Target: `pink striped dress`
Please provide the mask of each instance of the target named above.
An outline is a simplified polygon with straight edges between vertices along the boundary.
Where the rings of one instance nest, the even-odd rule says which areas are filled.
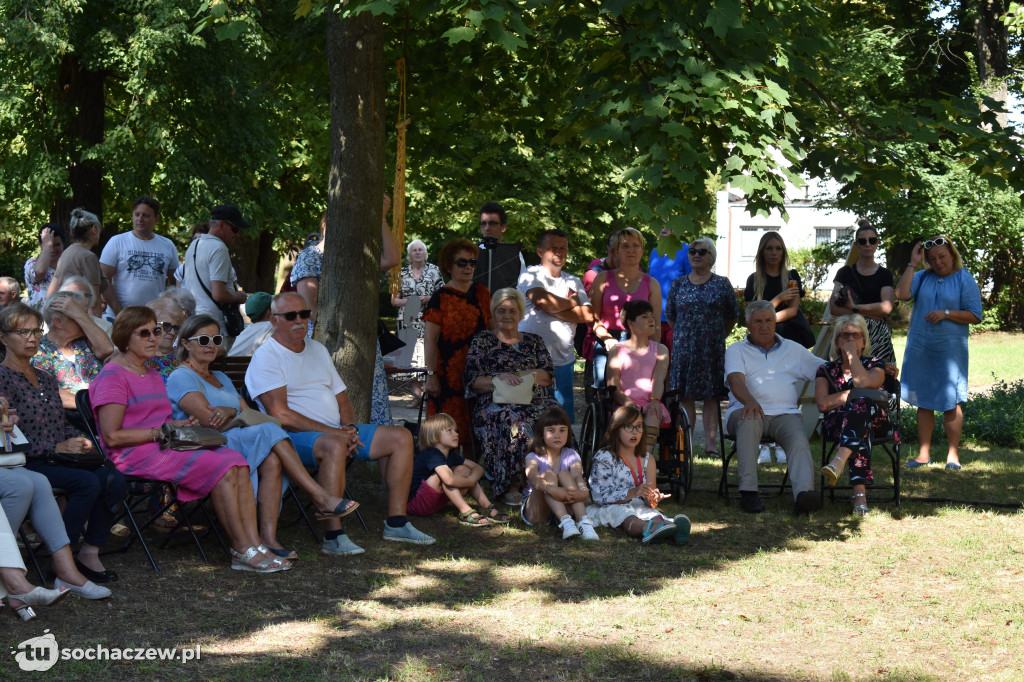
[[[618,359],[618,365],[620,369],[620,389],[642,410],[650,403],[657,357],[658,342],[650,340],[645,353],[634,353],[623,343],[617,344],[613,347],[612,351]],[[662,426],[668,426],[672,423],[667,409],[662,409]]]
[[[178,487],[177,498],[183,502],[199,499],[207,495],[230,468],[236,466],[248,468],[245,458],[236,451],[222,447],[212,450],[177,451],[169,449],[163,450],[155,442],[115,449],[103,444],[107,457],[122,474],[154,480],[174,482]],[[89,389],[94,414],[99,423],[98,409],[105,404],[120,404],[126,407],[122,426],[126,429],[146,429],[160,426],[172,418],[172,406],[159,373],[151,368],[145,377],[135,374],[115,362],[109,362],[91,383]]]

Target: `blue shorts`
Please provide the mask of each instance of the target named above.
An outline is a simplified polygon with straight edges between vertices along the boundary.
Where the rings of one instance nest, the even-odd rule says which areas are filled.
[[[556,366],[554,369],[554,398],[567,413],[571,423],[575,423],[575,414],[573,388],[573,378],[574,364],[570,363],[562,366]]]
[[[305,432],[293,432],[289,434],[302,463],[308,468],[314,469],[318,468],[313,452],[314,442],[325,433],[317,431],[307,431]],[[352,453],[358,459],[367,461],[370,459],[369,450],[378,425],[374,424],[357,424],[359,439],[363,444]]]

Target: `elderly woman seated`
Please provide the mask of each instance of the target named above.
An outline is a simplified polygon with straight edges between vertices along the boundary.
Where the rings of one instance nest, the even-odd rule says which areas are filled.
[[[46,371],[57,380],[61,403],[67,410],[76,410],[75,395],[79,389],[88,387],[114,349],[109,337],[93,320],[88,311],[89,302],[87,296],[79,292],[59,291],[46,299],[41,312],[49,331],[38,340],[38,350],[30,362],[34,367]]]
[[[0,365],[0,395],[4,395],[19,412],[21,429],[31,445],[26,454],[26,469],[44,475],[51,486],[65,490],[67,502],[63,516],[68,538],[76,545],[84,533],[84,539],[75,561],[79,571],[94,582],[101,583],[117,580],[116,572],[106,570],[99,558],[99,551],[105,544],[127,486],[124,477],[112,467],[101,466],[93,470],[63,466],[52,462],[62,453],[79,454],[90,452],[94,445],[68,422],[62,409],[57,381],[48,373],[29,364],[36,354],[41,315],[31,307],[19,302],[0,311],[0,330],[6,353]]]
[[[815,383],[815,397],[818,408],[824,414],[823,434],[839,444],[836,456],[820,470],[828,485],[835,486],[849,458],[853,456],[849,475],[852,488],[853,513],[862,516],[867,514],[866,487],[873,479],[871,468],[872,435],[876,428],[885,428],[889,422],[887,412],[869,397],[851,397],[851,391],[858,389],[877,389],[883,385],[886,371],[884,361],[872,356],[866,320],[858,314],[840,317],[835,321],[830,346],[830,361],[818,368]]]
[[[153,480],[177,484],[177,498],[184,503],[209,495],[218,517],[224,525],[230,543],[231,567],[236,570],[267,573],[290,569],[292,563],[275,555],[259,541],[257,529],[255,497],[249,479],[249,465],[242,454],[227,448],[185,451],[161,448],[159,441],[162,427],[197,423],[196,419],[172,420],[172,407],[158,372],[145,367],[145,361],[155,355],[162,328],[156,326],[156,316],[150,308],[130,305],[119,313],[114,323],[112,339],[118,350],[97,377],[90,389],[93,409],[107,456],[121,472]]]
[[[491,312],[496,322],[496,329],[482,331],[473,338],[468,353],[464,375],[467,397],[476,396],[476,406],[473,417],[474,430],[483,450],[482,463],[496,498],[503,495],[503,501],[512,505],[519,504],[522,498],[520,493],[512,488],[521,481],[525,451],[532,438],[533,425],[542,411],[556,404],[551,388],[554,369],[551,357],[541,337],[531,333],[518,331],[525,311],[524,295],[511,287],[496,291],[491,300]],[[525,381],[532,383],[532,399],[525,403],[501,403],[494,399],[495,385],[502,382],[507,387],[519,386]]]
[[[165,293],[146,304],[156,314],[157,324],[162,330],[157,347],[157,355],[146,360],[145,366],[158,372],[166,385],[170,375],[180,364],[175,351],[175,346],[182,325],[187,317],[179,301]]]
[[[87,297],[87,302],[91,311],[97,304],[98,299],[95,288],[84,276],[72,275],[65,278],[57,291],[68,291],[81,293]],[[109,336],[110,331],[112,327],[112,322],[101,317],[98,317],[90,312],[90,318],[98,326]],[[101,301],[98,305],[103,305]]]
[[[111,590],[93,583],[79,571],[71,551],[69,539],[50,485],[45,476],[21,466],[0,467],[0,507],[2,511],[0,523],[10,524],[3,529],[12,533],[30,516],[32,524],[50,552],[56,578],[53,591],[32,587],[25,578],[24,567],[15,545],[13,554],[0,538],[0,576],[9,591],[8,604],[26,620],[34,616],[30,606],[54,604],[67,591],[87,599],[101,599],[111,596]],[[13,409],[9,411],[7,401],[0,396],[0,419],[4,422],[0,429],[10,431],[19,420]],[[6,339],[20,331],[1,327],[0,333]]]
[[[317,518],[339,517],[354,511],[359,504],[332,495],[314,481],[300,460],[287,433],[278,424],[262,423],[248,426],[237,426],[225,431],[229,448],[244,454],[249,465],[250,479],[256,495],[259,514],[259,531],[262,542],[275,555],[290,559],[297,558],[295,552],[281,547],[277,539],[277,521],[283,487],[282,472],[309,495],[318,509]],[[174,408],[173,417],[180,419],[193,417],[205,426],[220,429],[247,407],[226,375],[221,372],[212,372],[209,367],[224,340],[217,320],[208,315],[197,315],[187,319],[182,327],[177,353],[181,365],[172,373],[167,383],[167,389]]]

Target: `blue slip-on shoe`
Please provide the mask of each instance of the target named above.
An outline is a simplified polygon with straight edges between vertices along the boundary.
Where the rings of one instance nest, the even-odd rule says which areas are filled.
[[[961,464],[952,462],[948,462],[945,466],[946,470],[958,471],[962,469]]]
[[[931,459],[926,462],[919,462],[915,459],[912,459],[906,462],[905,467],[911,469],[927,466],[931,464]]]
[[[429,545],[435,543],[435,538],[425,534],[418,530],[409,522],[398,528],[392,528],[385,523],[383,538],[385,540],[399,542],[404,542],[421,545]]]
[[[321,549],[322,553],[328,555],[355,555],[363,553],[365,550],[357,545],[345,534],[342,534],[331,540],[324,540]]]

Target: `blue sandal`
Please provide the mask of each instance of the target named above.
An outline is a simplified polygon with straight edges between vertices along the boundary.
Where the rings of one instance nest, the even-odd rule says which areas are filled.
[[[677,528],[675,524],[664,520],[662,517],[662,523],[652,530],[652,526],[659,519],[650,519],[642,537],[642,544],[650,544],[667,540],[675,535]]]

